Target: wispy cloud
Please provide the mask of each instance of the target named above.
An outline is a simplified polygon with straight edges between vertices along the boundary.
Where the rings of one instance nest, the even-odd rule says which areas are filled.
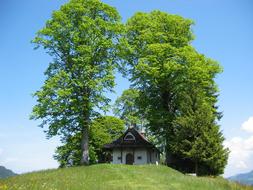
[[[233,171],[237,173],[242,173],[251,169],[252,169],[253,165],[252,166],[253,160],[253,135],[250,133],[253,132],[253,117],[250,117],[247,121],[243,122],[240,129],[241,129],[249,133],[249,135],[247,138],[243,138],[238,136],[231,139],[229,139],[224,142],[225,147],[228,147],[231,151],[229,156],[228,165],[227,169],[228,168]],[[228,176],[232,174],[227,174]]]
[[[253,136],[250,137],[245,139],[244,139],[240,137],[235,137],[229,140],[225,141],[225,146],[229,148],[231,152],[230,155],[229,160],[229,164],[234,166],[239,169],[245,169],[248,167],[247,164],[251,158],[251,157],[253,154]]]
[[[243,123],[241,128],[246,131],[252,133],[253,133],[253,117],[250,117],[248,120]]]

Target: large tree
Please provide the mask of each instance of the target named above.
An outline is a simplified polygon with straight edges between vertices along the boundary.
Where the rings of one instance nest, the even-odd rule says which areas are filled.
[[[199,124],[201,128],[204,132],[199,134],[193,134],[190,129],[185,135],[199,135],[208,134],[208,130],[216,131],[209,135],[216,139],[217,146],[223,150],[224,154],[219,154],[216,159],[216,163],[224,159],[226,164],[227,154],[222,145],[223,138],[216,123],[215,122],[221,117],[216,108],[217,96],[218,90],[214,80],[216,75],[222,71],[218,63],[197,52],[190,43],[193,39],[193,35],[191,29],[192,21],[176,15],[172,15],[158,11],[154,11],[150,13],[138,13],[128,20],[126,27],[126,33],[125,38],[121,40],[122,46],[122,51],[121,55],[124,59],[127,65],[128,75],[132,83],[132,87],[139,91],[139,106],[148,121],[149,129],[153,131],[158,137],[163,139],[166,147],[167,164],[169,160],[170,153],[174,153],[186,158],[187,154],[181,154],[177,145],[180,145],[179,139],[176,135],[181,134],[176,132],[175,128],[180,125],[175,125],[175,121],[179,121],[179,118],[187,115],[191,108],[183,103],[188,95],[192,95],[201,94],[200,99],[213,109],[205,113],[209,115],[205,119],[205,114],[199,115],[204,121]],[[199,150],[192,147],[196,150],[194,154],[192,149],[188,149],[188,152],[192,151],[192,154],[188,154],[188,158],[195,161],[200,158],[194,157]],[[221,169],[216,171],[215,175],[222,173],[225,164],[220,164]],[[193,125],[192,127],[197,129],[197,125]],[[212,117],[212,122],[207,120]],[[204,143],[201,148],[205,148]],[[179,143],[170,143],[174,141]],[[195,141],[196,145],[199,142]]]
[[[89,149],[88,145],[89,139],[89,130],[92,119],[99,115],[100,110],[106,111],[108,107],[109,99],[103,94],[107,91],[112,91],[114,84],[114,72],[116,65],[116,48],[119,36],[120,36],[122,27],[120,23],[120,17],[116,9],[109,6],[98,0],[71,0],[66,4],[61,6],[60,10],[53,12],[52,18],[47,21],[45,27],[38,32],[33,42],[39,47],[43,47],[53,59],[49,65],[45,73],[46,79],[41,89],[34,94],[37,99],[37,105],[33,107],[32,119],[38,119],[42,122],[40,126],[44,128],[48,137],[59,135],[62,143],[71,146],[71,142],[76,140],[76,135],[81,135],[81,141],[76,149],[75,155],[78,155],[78,149],[81,150],[81,157],[73,159],[81,164],[89,164]]]
[[[228,155],[229,152],[228,149],[224,149],[223,144],[224,138],[221,132],[217,123],[217,115],[216,108],[211,105],[208,101],[209,101],[202,93],[191,90],[191,93],[185,94],[184,99],[180,106],[181,110],[181,114],[173,122],[173,126],[174,138],[170,142],[171,150],[175,150],[173,153],[182,158],[192,162],[194,166],[195,173],[198,175],[213,175],[222,174],[227,163]],[[176,167],[180,167],[180,161]]]

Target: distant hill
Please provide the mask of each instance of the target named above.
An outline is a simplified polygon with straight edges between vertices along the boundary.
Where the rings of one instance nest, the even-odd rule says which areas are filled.
[[[63,190],[67,189],[72,190],[117,190],[121,189],[126,190],[130,189],[133,190],[253,190],[253,187],[244,186],[227,180],[221,177],[214,178],[212,177],[196,177],[183,174],[166,166],[146,165],[124,165],[102,164],[88,166],[49,170],[24,174],[9,178],[4,179],[0,179],[0,186],[4,187],[7,190],[22,190],[20,189],[29,190]]]
[[[0,178],[5,178],[17,175],[18,174],[16,174],[10,170],[5,168],[6,167],[0,166]]]
[[[253,185],[253,171],[250,171],[252,172],[241,174],[240,174],[227,178],[230,180],[238,182],[244,184],[249,185]]]

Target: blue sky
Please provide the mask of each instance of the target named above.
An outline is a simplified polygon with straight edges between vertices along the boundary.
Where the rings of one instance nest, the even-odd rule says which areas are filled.
[[[124,22],[137,11],[143,11],[147,12],[157,9],[173,14],[177,14],[195,21],[193,28],[196,38],[192,44],[199,52],[220,62],[225,71],[216,79],[220,89],[219,105],[224,114],[220,124],[226,138],[225,145],[230,148],[231,152],[228,165],[225,171],[225,176],[229,176],[234,174],[253,170],[253,70],[253,21],[253,2],[249,0],[177,0],[104,0],[104,2],[116,7],[122,16]],[[55,148],[59,143],[57,137],[47,141],[42,129],[37,127],[38,122],[28,120],[35,101],[31,94],[40,88],[44,79],[43,73],[51,59],[43,50],[34,51],[33,46],[30,42],[38,30],[44,26],[46,20],[50,18],[51,12],[58,9],[67,0],[38,0],[34,1],[30,0],[19,1],[15,0],[0,0],[0,105],[0,164],[20,173],[42,169],[57,167],[57,163],[52,157]],[[128,86],[128,82],[117,74],[117,87],[115,87],[117,94],[110,95],[113,100]]]

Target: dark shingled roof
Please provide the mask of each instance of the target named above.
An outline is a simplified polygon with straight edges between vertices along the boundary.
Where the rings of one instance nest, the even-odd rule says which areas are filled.
[[[128,128],[128,129],[121,137],[109,144],[105,144],[104,147],[104,149],[123,148],[153,148],[158,150],[159,151],[152,143],[148,142],[148,140],[134,128]],[[135,137],[135,140],[128,140],[124,139],[125,137],[129,132]]]

